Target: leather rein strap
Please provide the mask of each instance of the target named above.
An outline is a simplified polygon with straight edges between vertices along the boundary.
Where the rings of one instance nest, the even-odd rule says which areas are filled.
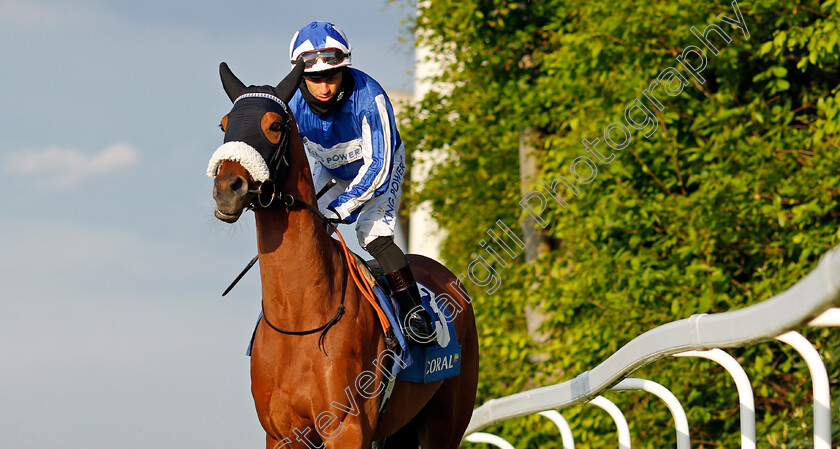
[[[287,335],[294,335],[298,336],[309,335],[318,332],[322,332],[318,340],[319,347],[326,353],[323,347],[323,342],[327,332],[331,327],[339,322],[345,311],[345,297],[347,281],[347,271],[342,262],[342,275],[340,303],[334,316],[325,324],[316,328],[303,331],[292,331],[282,329],[272,323],[268,318],[265,312],[264,305],[264,297],[261,301],[262,318],[271,328],[277,332]],[[289,209],[298,208],[304,208],[309,210],[318,216],[325,225],[330,225],[328,219],[322,214],[318,208],[306,202],[296,199],[292,194],[273,192],[267,205],[262,207],[266,207],[272,203],[275,198],[279,199],[281,205]],[[341,256],[344,260],[347,256],[342,252]]]
[[[272,323],[266,315],[263,302],[265,298],[261,301],[262,319],[274,330],[282,334],[299,336],[308,335],[318,332],[323,332],[319,338],[319,348],[323,349],[323,342],[327,332],[332,326],[339,322],[345,311],[345,297],[348,271],[362,294],[375,310],[387,337],[394,340],[390,323],[386,315],[377,302],[375,294],[370,286],[362,277],[359,267],[355,263],[341,235],[333,224],[321,212],[317,207],[299,199],[290,194],[276,191],[273,183],[269,182],[260,185],[260,189],[252,192],[258,195],[257,202],[261,207],[266,208],[272,205],[275,199],[279,200],[278,204],[289,209],[307,209],[316,215],[325,226],[331,226],[340,240],[334,241],[343,260],[340,303],[333,318],[323,325],[316,328],[303,331],[291,331],[280,328]],[[260,256],[258,254],[236,278],[222,295],[226,295],[256,262]],[[317,193],[318,198],[337,183],[333,180]],[[274,191],[269,194],[261,190],[269,183]],[[270,197],[264,201],[264,195]]]

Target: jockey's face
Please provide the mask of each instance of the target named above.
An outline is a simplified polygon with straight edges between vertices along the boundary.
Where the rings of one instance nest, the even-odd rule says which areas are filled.
[[[336,74],[329,77],[318,78],[314,78],[303,76],[308,90],[317,100],[324,102],[328,101],[334,97],[338,93],[342,80],[342,75],[343,71],[339,70]]]

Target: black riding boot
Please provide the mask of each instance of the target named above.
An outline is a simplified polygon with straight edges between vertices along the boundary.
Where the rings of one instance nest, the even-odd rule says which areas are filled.
[[[407,339],[421,345],[432,345],[436,340],[435,331],[431,316],[422,305],[419,290],[410,268],[408,265],[400,269],[386,274],[385,275],[393,291],[393,295],[396,300],[400,310],[400,324]]]

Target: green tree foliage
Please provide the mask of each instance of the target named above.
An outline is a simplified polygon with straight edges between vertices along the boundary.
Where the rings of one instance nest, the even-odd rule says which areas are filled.
[[[565,381],[593,367],[637,335],[656,326],[698,313],[714,313],[737,309],[777,294],[813,269],[820,255],[840,241],[840,139],[840,72],[840,4],[835,0],[769,0],[737,2],[746,30],[727,24],[719,15],[738,21],[734,6],[723,1],[501,0],[432,0],[422,4],[414,23],[422,44],[430,47],[445,66],[436,89],[408,113],[401,131],[408,148],[420,153],[445,148],[448,155],[420,190],[410,192],[411,202],[431,201],[435,217],[448,232],[442,253],[454,273],[465,273],[477,255],[493,261],[478,243],[499,219],[515,230],[537,223],[520,205],[518,149],[522,128],[534,129],[542,179],[568,178],[580,192],[557,188],[567,207],[551,199],[544,187],[530,186],[549,200],[541,213],[553,249],[534,264],[525,264],[521,255],[505,267],[493,262],[502,286],[491,294],[468,280],[481,332],[482,369],[478,402],[538,386]],[[769,342],[729,352],[741,359],[756,388],[760,447],[810,447],[810,395],[806,371],[799,358],[780,344]],[[684,402],[691,422],[694,447],[735,447],[738,443],[737,394],[726,373],[710,362],[668,358],[635,373],[666,385]],[[658,448],[675,444],[670,414],[658,400],[630,393],[610,393],[629,418],[635,447]],[[583,404],[566,410],[580,448],[615,446],[614,426],[605,413]],[[493,428],[522,447],[557,447],[555,430],[541,417],[510,421]],[[536,348],[525,329],[523,311],[527,302],[545,304],[550,343]],[[656,87],[661,110],[644,93],[668,66],[681,74],[671,82],[682,91],[671,95]],[[688,46],[703,48],[708,65],[694,76],[676,60]],[[603,130],[615,122],[622,123],[632,139],[622,150],[607,147]],[[727,43],[712,32],[710,41],[720,52],[715,56],[690,30],[702,31],[716,23],[732,40]],[[824,346],[817,347],[832,360],[838,355],[826,331],[810,331]],[[638,107],[625,117],[626,110],[637,98],[657,126],[637,129],[628,121],[642,122],[646,112]],[[600,159],[581,142],[598,138]],[[617,143],[626,140],[618,127],[608,134]],[[537,352],[550,354],[549,362],[532,362]],[[830,365],[832,381],[837,382],[840,367]],[[581,155],[595,163],[574,165]],[[699,67],[699,57],[690,55],[689,62]]]

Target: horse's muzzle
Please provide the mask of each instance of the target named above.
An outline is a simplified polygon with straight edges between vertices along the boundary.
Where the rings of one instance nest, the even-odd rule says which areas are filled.
[[[243,211],[251,202],[253,194],[249,192],[248,181],[242,176],[234,175],[227,177],[216,177],[214,182],[213,195],[217,205],[214,215],[221,220],[230,223],[237,221]]]
[[[214,212],[214,216],[220,220],[228,223],[232,223],[236,222],[241,215],[241,212],[237,214],[226,214],[222,212],[217,208]]]

